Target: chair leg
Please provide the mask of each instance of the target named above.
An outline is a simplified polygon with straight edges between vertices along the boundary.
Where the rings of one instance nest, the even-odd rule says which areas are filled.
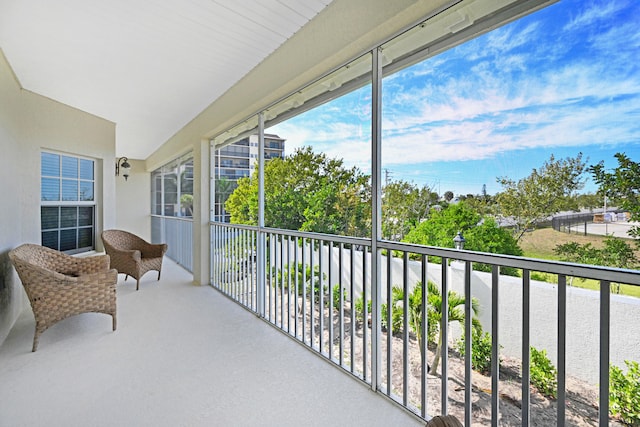
[[[129,276],[127,273],[125,276],[125,282],[128,278]]]
[[[137,279],[136,291],[137,290],[139,290],[139,283],[140,279]]]
[[[40,333],[36,328],[34,335],[32,350],[32,352],[35,352],[37,349],[39,343],[39,339]]]
[[[116,313],[113,313],[112,316],[112,325],[113,331],[115,331],[117,327],[117,322]]]
[[[160,280],[161,272],[159,269],[158,274],[158,280]]]

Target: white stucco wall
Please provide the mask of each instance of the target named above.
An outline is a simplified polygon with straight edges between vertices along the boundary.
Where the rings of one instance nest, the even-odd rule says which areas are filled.
[[[134,233],[149,242],[151,238],[150,209],[150,173],[145,170],[145,161],[128,159],[131,166],[130,175],[126,181],[122,176],[116,177],[116,228]],[[112,166],[115,170],[115,158]]]
[[[10,65],[0,49],[0,200],[2,204],[0,211],[0,274],[3,278],[0,284],[0,343],[4,340],[19,313],[25,305],[24,292],[8,260],[8,251],[22,243],[40,243],[40,152],[46,150],[89,157],[96,161],[96,231],[115,226],[115,179],[112,166],[115,155],[115,125],[111,122],[70,107],[21,88],[12,71]],[[101,240],[95,239],[100,250]]]
[[[567,346],[566,357],[568,374],[596,385],[599,380],[599,292],[573,287],[567,287]],[[613,294],[611,298],[610,316],[610,362],[615,365],[625,367],[624,360],[640,361],[640,324],[637,320],[640,315],[640,299]],[[557,285],[543,282],[531,281],[530,318],[530,344],[540,350],[544,349],[553,363],[557,365]],[[522,279],[517,277],[499,276],[499,341],[502,355],[521,359],[522,345]],[[492,285],[491,273],[473,271],[472,276],[472,297],[478,298],[480,310],[479,318],[485,331],[492,332],[492,307],[491,303]],[[351,268],[350,250],[343,250],[342,258],[343,268],[341,278],[339,274],[339,249],[333,248],[331,277],[332,283],[350,287]],[[464,296],[464,263],[453,261],[448,269],[449,289]],[[356,298],[362,293],[362,252],[357,252],[354,262]],[[403,270],[403,259],[393,258],[391,263],[392,275],[392,285],[402,286]],[[421,265],[417,262],[408,260],[408,282],[411,290],[420,279]],[[427,264],[427,279],[441,286],[442,268],[441,264]],[[381,261],[382,282],[386,283],[387,272],[387,256],[382,256]],[[325,245],[323,270],[325,278],[329,279],[328,250]],[[451,333],[452,342],[460,337],[460,329],[452,324]],[[366,273],[367,298],[371,299],[370,274]],[[297,249],[302,260],[301,249],[292,244],[289,250],[292,255]],[[382,300],[386,300],[386,285],[381,290]],[[319,266],[319,258],[316,250],[313,263]],[[366,268],[371,269],[371,257],[369,253]]]
[[[598,292],[569,286],[567,290],[567,370],[569,374],[594,384],[598,384],[599,364],[599,309],[600,301]],[[610,362],[615,365],[625,367],[624,360],[640,361],[640,323],[636,321],[640,315],[640,299],[615,294],[611,295],[610,322]],[[530,323],[531,335],[531,345],[539,349],[545,349],[550,359],[557,365],[557,305],[558,298],[557,285],[543,282],[531,281]],[[522,286],[520,278],[500,276],[499,285],[499,329],[501,354],[521,358],[522,318]],[[484,331],[491,331],[491,294],[492,286],[490,273],[474,272],[472,276],[472,295],[479,300],[482,311],[480,318]],[[454,268],[451,277],[451,288],[462,294],[464,285],[463,270]]]

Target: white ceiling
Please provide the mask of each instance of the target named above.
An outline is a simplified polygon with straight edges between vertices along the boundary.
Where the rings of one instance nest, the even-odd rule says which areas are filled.
[[[0,45],[23,88],[112,121],[116,123],[116,155],[144,159],[296,32],[332,1],[329,0],[50,0],[0,0]]]

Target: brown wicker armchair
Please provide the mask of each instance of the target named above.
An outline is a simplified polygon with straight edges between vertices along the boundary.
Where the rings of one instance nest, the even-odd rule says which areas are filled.
[[[82,313],[93,312],[111,314],[113,330],[116,331],[116,293],[117,271],[109,267],[110,261],[109,256],[105,255],[81,258],[76,258],[42,246],[31,244],[24,244],[10,251],[9,256],[18,273],[30,301],[36,323],[32,351],[36,352],[40,334],[54,324],[70,316]]]
[[[147,272],[153,270],[158,271],[158,280],[160,279],[163,257],[168,248],[166,244],[152,244],[133,234],[122,230],[104,230],[101,235],[105,248],[106,253],[111,256],[111,265],[121,273],[126,274],[125,280],[130,276],[134,277],[137,281],[136,290],[139,290],[139,286],[140,278]]]

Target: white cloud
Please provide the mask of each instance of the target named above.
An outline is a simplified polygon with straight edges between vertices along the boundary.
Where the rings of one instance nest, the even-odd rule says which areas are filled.
[[[552,43],[546,36],[547,27],[537,22],[507,26],[457,48],[452,54],[440,55],[385,79],[383,87],[383,162],[414,165],[426,162],[489,159],[510,151],[549,147],[580,147],[627,144],[640,139],[640,79],[636,57],[640,43],[640,33],[634,23],[616,25],[589,35],[587,45],[588,24],[611,16],[619,11],[623,3],[609,3],[597,7],[591,4],[562,29],[572,31],[571,36]],[[346,107],[338,100],[313,114],[278,125],[278,132],[287,139],[287,151],[304,144],[366,170],[370,169],[370,134],[368,94],[361,94]],[[580,57],[574,55],[572,42],[607,54],[603,56],[582,53]]]
[[[594,23],[608,18],[615,14],[627,6],[628,2],[624,1],[606,1],[604,2],[589,2],[585,8],[580,13],[567,23],[563,29],[566,31],[570,31],[588,26]]]

